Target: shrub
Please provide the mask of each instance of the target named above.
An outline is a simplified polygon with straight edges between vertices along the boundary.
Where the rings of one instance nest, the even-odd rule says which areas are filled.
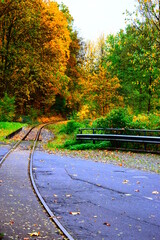
[[[160,114],[150,114],[148,115],[149,123],[149,128],[152,129],[160,129]]]
[[[37,121],[38,117],[38,110],[34,109],[35,108],[30,108],[30,110],[28,114],[29,115],[25,115],[21,116],[23,124],[24,123],[33,124],[34,123],[38,123],[38,119]]]
[[[67,147],[71,150],[89,150],[102,149],[106,149],[106,147],[110,146],[110,143],[108,142],[99,142],[94,144],[90,142],[90,143],[88,142],[86,143],[77,144]]]
[[[69,139],[71,140],[66,140],[65,143],[60,147],[62,148],[66,148],[70,149],[70,147],[78,143],[77,142],[77,141],[73,139]]]
[[[23,123],[32,124],[32,121],[30,116],[24,116],[23,114],[22,119],[22,121]]]
[[[4,122],[8,121],[9,122],[13,120],[15,115],[15,99],[13,96],[12,98],[7,95],[9,94],[5,93],[4,98],[0,100],[0,121],[4,121]]]
[[[160,129],[160,116],[157,114],[152,114],[146,115],[148,114],[139,114],[138,116],[134,116],[133,119],[132,123],[131,124],[131,128],[144,129]]]
[[[104,117],[100,117],[102,118],[99,118],[94,121],[93,122],[92,124],[93,128],[108,128],[109,126],[108,119]]]
[[[80,123],[75,121],[76,120],[71,120],[70,122],[69,120],[65,126],[64,124],[60,131],[60,133],[72,134],[72,133],[77,131],[79,128],[83,127],[84,126]]]
[[[132,122],[132,116],[128,113],[127,109],[123,108],[117,108],[119,109],[115,109],[110,112],[107,116],[108,126],[111,128],[122,128],[129,127],[131,122]]]
[[[129,127],[131,124],[133,116],[128,113],[127,109],[121,108],[118,109],[115,109],[110,112],[106,117],[102,117],[97,119],[93,122],[93,127],[98,128],[122,128]]]
[[[32,121],[35,121],[38,117],[38,110],[37,110],[33,108],[31,108],[29,112],[29,116],[31,117]]]

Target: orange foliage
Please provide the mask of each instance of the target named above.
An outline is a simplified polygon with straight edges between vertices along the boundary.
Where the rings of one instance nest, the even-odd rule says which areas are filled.
[[[54,103],[56,94],[61,92],[67,83],[63,79],[65,75],[66,67],[70,54],[69,47],[71,42],[67,19],[63,13],[59,10],[57,3],[52,1],[46,2],[42,0],[23,0],[19,1],[5,0],[4,2],[0,1],[1,16],[0,17],[0,29],[1,33],[0,42],[0,49],[2,52],[2,57],[0,61],[0,66],[2,70],[0,92],[1,96],[6,91],[15,96],[19,112],[25,114],[30,107],[37,108],[48,108]]]

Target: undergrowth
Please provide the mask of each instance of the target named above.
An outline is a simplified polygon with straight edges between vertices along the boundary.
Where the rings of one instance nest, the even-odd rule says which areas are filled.
[[[159,114],[142,115],[134,116],[128,113],[127,109],[118,109],[112,110],[109,114],[104,117],[99,118],[92,121],[90,120],[77,121],[73,120],[60,122],[49,126],[48,128],[53,132],[55,136],[54,140],[48,142],[46,147],[49,149],[58,149],[81,150],[92,149],[90,150],[97,149],[105,149],[108,147],[114,147],[114,143],[110,143],[109,141],[104,142],[100,142],[96,141],[95,143],[87,141],[79,142],[81,141],[76,141],[76,134],[78,134],[80,128],[123,128],[127,130],[128,128],[137,129],[137,128],[142,129],[159,129],[160,125]],[[119,143],[119,147],[132,148],[134,144],[124,143]],[[92,131],[87,130],[83,130],[83,133],[92,133]],[[104,133],[104,131],[98,131],[95,133]],[[136,145],[135,148],[141,147],[141,145]],[[154,133],[157,134],[159,133]]]
[[[55,136],[53,140],[49,141],[45,147],[52,150],[57,149],[79,150],[84,150],[89,149],[93,150],[94,149],[104,149],[109,146],[110,146],[110,143],[108,142],[97,142],[95,143],[86,141],[82,143],[81,142],[76,140],[76,134],[78,133],[79,129],[80,128],[84,128],[91,127],[87,121],[81,122],[77,122],[73,120],[60,123],[62,122],[47,126],[52,131]]]
[[[16,122],[0,122],[0,141],[4,141],[6,136],[20,128],[24,126],[26,126],[26,124],[24,124]]]

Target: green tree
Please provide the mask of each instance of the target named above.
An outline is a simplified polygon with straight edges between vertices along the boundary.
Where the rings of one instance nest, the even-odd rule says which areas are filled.
[[[4,96],[0,101],[0,121],[12,121],[14,119],[15,113],[15,98],[13,97],[9,97],[7,93],[6,92]]]
[[[122,87],[122,91],[121,93],[124,97],[125,104],[131,106],[134,111],[143,112],[149,112],[158,108],[159,83],[159,60],[158,56],[159,52],[157,51],[156,42],[154,38],[151,41],[150,37],[146,38],[146,34],[143,29],[143,34],[134,26],[128,26],[125,32],[121,31],[115,36],[111,35],[107,38],[106,45],[106,62],[110,62],[110,72],[114,75],[118,76]]]

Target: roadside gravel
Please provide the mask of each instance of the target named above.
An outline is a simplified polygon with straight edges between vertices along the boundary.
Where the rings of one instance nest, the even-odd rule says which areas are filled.
[[[58,150],[58,149],[54,151],[48,151],[51,153],[57,154],[62,156],[66,155],[75,158],[80,158],[86,160],[91,160],[97,162],[101,162],[105,164],[112,164],[117,165],[121,167],[125,167],[130,168],[153,172],[160,174],[160,156],[155,154],[136,153],[130,152],[113,151],[103,150],[81,150],[77,151],[63,150]]]

